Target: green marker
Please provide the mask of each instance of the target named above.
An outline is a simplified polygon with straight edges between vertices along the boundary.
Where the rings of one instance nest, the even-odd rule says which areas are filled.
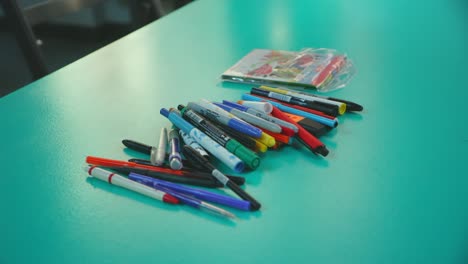
[[[191,110],[187,108],[183,105],[179,105],[178,108],[181,112],[181,115],[185,118],[196,127],[206,134],[219,144],[226,148],[230,152],[237,156],[241,160],[249,167],[252,169],[256,169],[260,163],[260,158],[252,151],[244,146],[240,143],[234,139],[229,137],[226,133],[207,120],[203,117]]]

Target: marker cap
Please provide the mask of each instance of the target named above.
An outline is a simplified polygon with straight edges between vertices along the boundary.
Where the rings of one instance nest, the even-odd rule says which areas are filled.
[[[239,100],[238,103],[247,107],[253,108],[269,114],[271,113],[273,109],[272,104],[271,104],[267,102],[259,102],[249,101]]]
[[[256,169],[260,164],[260,158],[253,152],[238,142],[233,140],[231,140],[226,144],[226,148],[239,158],[240,160],[244,161],[247,166],[252,169]]]

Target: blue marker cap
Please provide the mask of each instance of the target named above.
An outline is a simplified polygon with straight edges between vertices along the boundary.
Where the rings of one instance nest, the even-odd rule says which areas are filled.
[[[185,133],[189,134],[190,132],[194,127],[189,123],[183,119],[177,111],[173,110],[170,111],[164,108],[163,107],[160,111],[161,115],[162,115],[168,118],[174,125],[180,129]]]
[[[212,103],[219,107],[228,112],[230,112],[233,108],[229,106],[224,104],[218,103],[214,102],[216,103]]]
[[[242,105],[237,103],[232,102],[227,100],[223,100],[223,104],[242,111],[246,112],[248,109],[248,107]]]

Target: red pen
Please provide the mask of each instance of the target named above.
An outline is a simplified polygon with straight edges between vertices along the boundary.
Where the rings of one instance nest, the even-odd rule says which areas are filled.
[[[274,105],[273,108],[272,115],[278,118],[291,123],[297,126],[299,130],[297,135],[307,146],[311,148],[311,149],[314,153],[319,154],[323,156],[327,156],[329,152],[325,145],[319,140],[314,136],[311,134],[300,125],[296,122],[290,118],[284,113],[276,107]]]

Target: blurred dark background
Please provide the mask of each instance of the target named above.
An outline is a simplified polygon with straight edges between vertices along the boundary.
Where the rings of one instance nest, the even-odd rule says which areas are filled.
[[[94,51],[171,12],[191,2],[190,0],[0,0],[0,97],[4,96],[47,74],[52,72]]]

